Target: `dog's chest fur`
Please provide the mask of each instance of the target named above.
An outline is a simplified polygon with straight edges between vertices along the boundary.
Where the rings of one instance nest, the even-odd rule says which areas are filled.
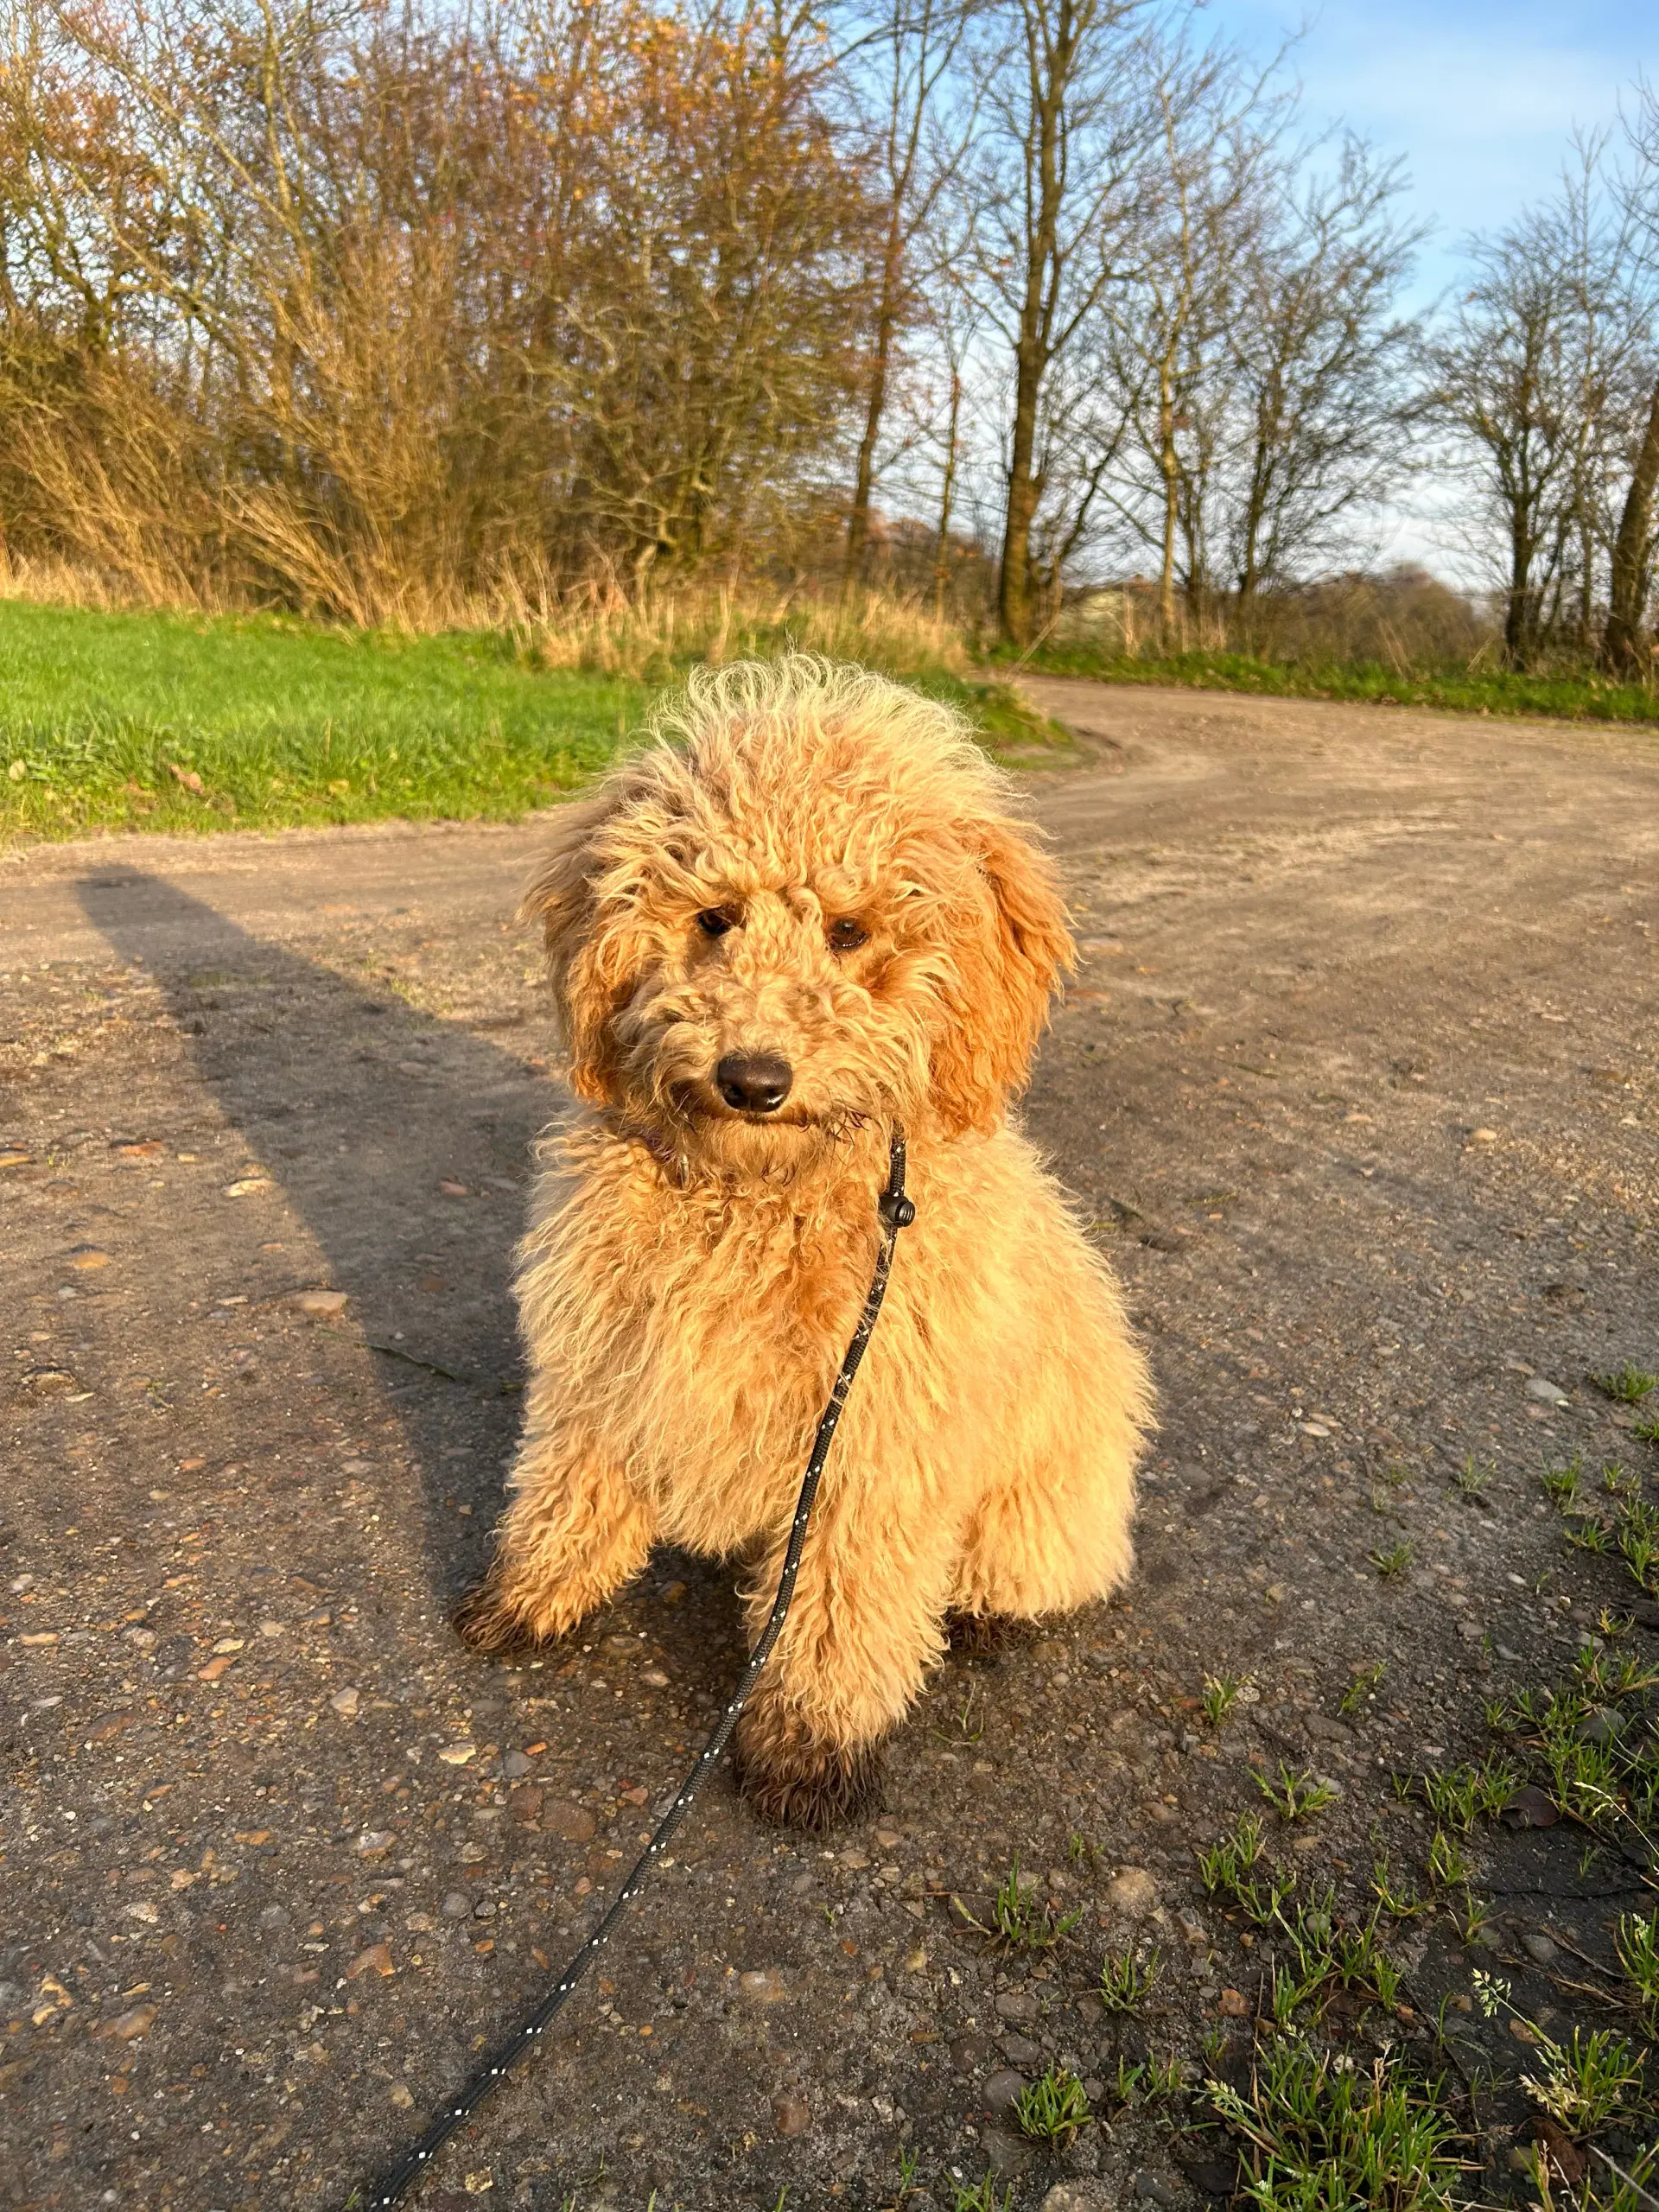
[[[565,1140],[540,1193],[540,1215],[522,1250],[519,1289],[524,1325],[557,1398],[557,1418],[621,1467],[657,1506],[664,1536],[698,1549],[728,1553],[774,1529],[790,1511],[813,1430],[863,1303],[877,1247],[874,1179],[840,1178],[834,1185],[677,1186],[643,1148],[590,1132]]]

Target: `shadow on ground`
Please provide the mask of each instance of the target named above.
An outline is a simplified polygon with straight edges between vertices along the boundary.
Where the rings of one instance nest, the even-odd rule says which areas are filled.
[[[509,1283],[533,1149],[547,1098],[517,1061],[482,1039],[423,1015],[392,990],[359,988],[329,968],[252,935],[167,880],[125,867],[104,870],[77,886],[82,910],[122,958],[149,971],[184,1035],[200,1081],[298,1213],[321,1256],[327,1286],[346,1293],[353,1330],[376,1353],[381,1388],[421,1473],[430,1587],[448,1604],[476,1571],[515,1434],[521,1373]],[[437,1294],[449,1291],[429,1328],[407,1325]],[[458,1541],[457,1500],[475,1509]]]

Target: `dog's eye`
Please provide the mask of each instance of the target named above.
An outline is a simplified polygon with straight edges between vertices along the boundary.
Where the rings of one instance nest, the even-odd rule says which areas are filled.
[[[831,923],[827,932],[827,941],[833,950],[846,951],[858,949],[868,942],[869,932],[858,919],[853,917],[842,917]]]
[[[721,908],[710,908],[700,912],[696,918],[698,927],[704,934],[712,938],[719,938],[736,925],[737,917],[728,910]]]

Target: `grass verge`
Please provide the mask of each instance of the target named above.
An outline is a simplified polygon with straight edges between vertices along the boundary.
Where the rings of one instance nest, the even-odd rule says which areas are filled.
[[[604,768],[661,689],[698,658],[691,639],[682,658],[660,658],[641,670],[550,666],[539,645],[491,632],[419,637],[322,628],[282,618],[97,611],[0,600],[0,840],[63,838],[113,828],[190,833],[411,818],[508,819],[556,800]],[[992,754],[1016,758],[1062,741],[1061,734],[997,683],[976,683],[933,661],[890,670],[968,713]]]
[[[1414,706],[1475,715],[1659,725],[1659,690],[1587,675],[1553,676],[1455,670],[1407,675],[1381,664],[1277,662],[1246,654],[1200,651],[1146,658],[1107,654],[1090,647],[1051,645],[1041,648],[1020,664],[1032,672],[1089,677],[1118,683],[1181,686],[1274,696]]]

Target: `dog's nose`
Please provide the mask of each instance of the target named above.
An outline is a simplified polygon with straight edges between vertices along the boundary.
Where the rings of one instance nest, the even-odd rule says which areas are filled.
[[[775,1054],[743,1055],[733,1054],[721,1058],[715,1071],[715,1082],[724,1101],[735,1110],[755,1114],[769,1114],[777,1110],[786,1100],[792,1084],[792,1071],[788,1063]]]

